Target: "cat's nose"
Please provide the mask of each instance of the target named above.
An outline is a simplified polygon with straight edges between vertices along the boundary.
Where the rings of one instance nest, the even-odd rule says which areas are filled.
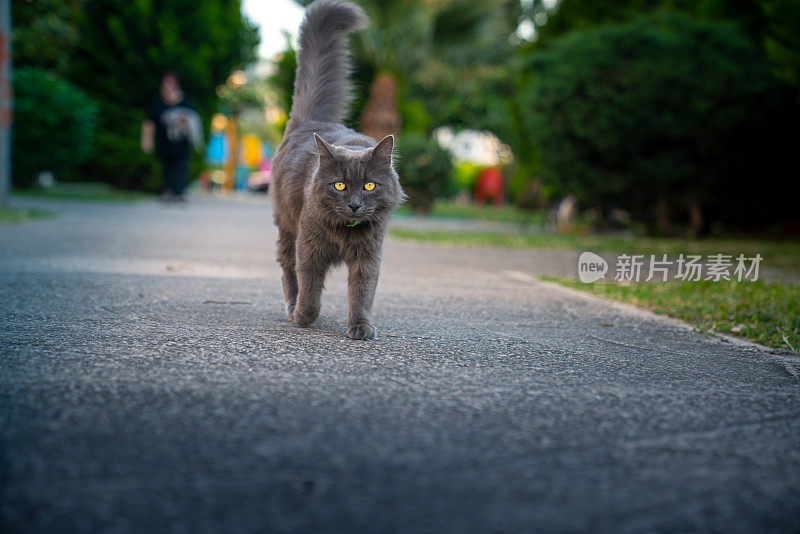
[[[357,203],[351,202],[347,204],[349,205],[349,206],[354,213],[361,207],[361,203]]]

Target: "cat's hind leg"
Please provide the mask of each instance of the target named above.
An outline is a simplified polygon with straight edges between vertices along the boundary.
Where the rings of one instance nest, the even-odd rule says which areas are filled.
[[[285,302],[285,309],[288,319],[293,321],[293,315],[296,304],[298,293],[298,284],[296,272],[296,247],[295,243],[296,239],[295,235],[279,228],[279,237],[277,243],[277,252],[278,262],[281,266],[283,271],[282,276],[282,283]]]

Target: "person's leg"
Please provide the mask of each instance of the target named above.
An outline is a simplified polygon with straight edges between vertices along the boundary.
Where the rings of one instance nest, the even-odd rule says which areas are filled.
[[[174,196],[173,180],[172,176],[174,173],[173,168],[174,166],[171,159],[167,157],[161,157],[160,160],[162,175],[163,188],[162,193],[162,200],[171,200]]]
[[[189,171],[189,157],[175,159],[174,163],[173,190],[176,196],[182,199],[183,197],[184,190],[187,184]]]

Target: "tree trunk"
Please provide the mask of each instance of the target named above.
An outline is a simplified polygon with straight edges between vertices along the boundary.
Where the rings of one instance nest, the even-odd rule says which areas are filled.
[[[656,206],[656,225],[657,231],[660,235],[669,236],[674,235],[674,230],[671,219],[669,203],[666,197],[660,196],[657,201]]]
[[[391,72],[383,71],[378,74],[370,85],[369,96],[361,118],[361,132],[379,141],[389,134],[398,134],[400,127],[400,116],[397,104],[398,83],[396,78]]]
[[[689,233],[690,237],[697,237],[703,231],[704,220],[701,203],[695,196],[689,200],[688,206],[690,222]]]

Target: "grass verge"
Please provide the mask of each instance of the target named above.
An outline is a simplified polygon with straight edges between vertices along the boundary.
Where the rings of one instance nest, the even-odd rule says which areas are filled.
[[[715,332],[738,336],[770,347],[788,348],[796,352],[800,349],[800,283],[730,282],[689,282],[643,283],[625,285],[612,282],[596,282],[588,285],[572,279],[548,277],[541,278],[612,299],[637,305],[658,313],[683,320],[706,332]]]
[[[50,212],[40,210],[20,209],[4,207],[0,207],[0,224],[26,221],[32,219],[46,217],[50,215]]]
[[[391,231],[392,236],[401,239],[459,246],[517,248],[561,249],[613,253],[642,254],[699,254],[704,255],[721,253],[735,255],[742,254],[751,257],[758,253],[763,257],[762,266],[773,267],[795,272],[800,271],[800,241],[775,241],[741,238],[715,238],[695,240],[668,238],[582,234],[563,235],[559,234],[513,234],[482,232],[460,232],[398,228]]]
[[[481,220],[513,224],[542,226],[547,218],[543,211],[524,211],[509,205],[495,206],[456,203],[451,201],[436,201],[429,216],[436,218],[463,219]],[[414,215],[413,211],[404,205],[396,213],[400,215]]]
[[[60,183],[49,189],[34,188],[14,190],[12,194],[22,196],[70,200],[116,202],[129,202],[155,198],[154,195],[141,192],[125,191],[114,188],[108,184],[98,183]]]

